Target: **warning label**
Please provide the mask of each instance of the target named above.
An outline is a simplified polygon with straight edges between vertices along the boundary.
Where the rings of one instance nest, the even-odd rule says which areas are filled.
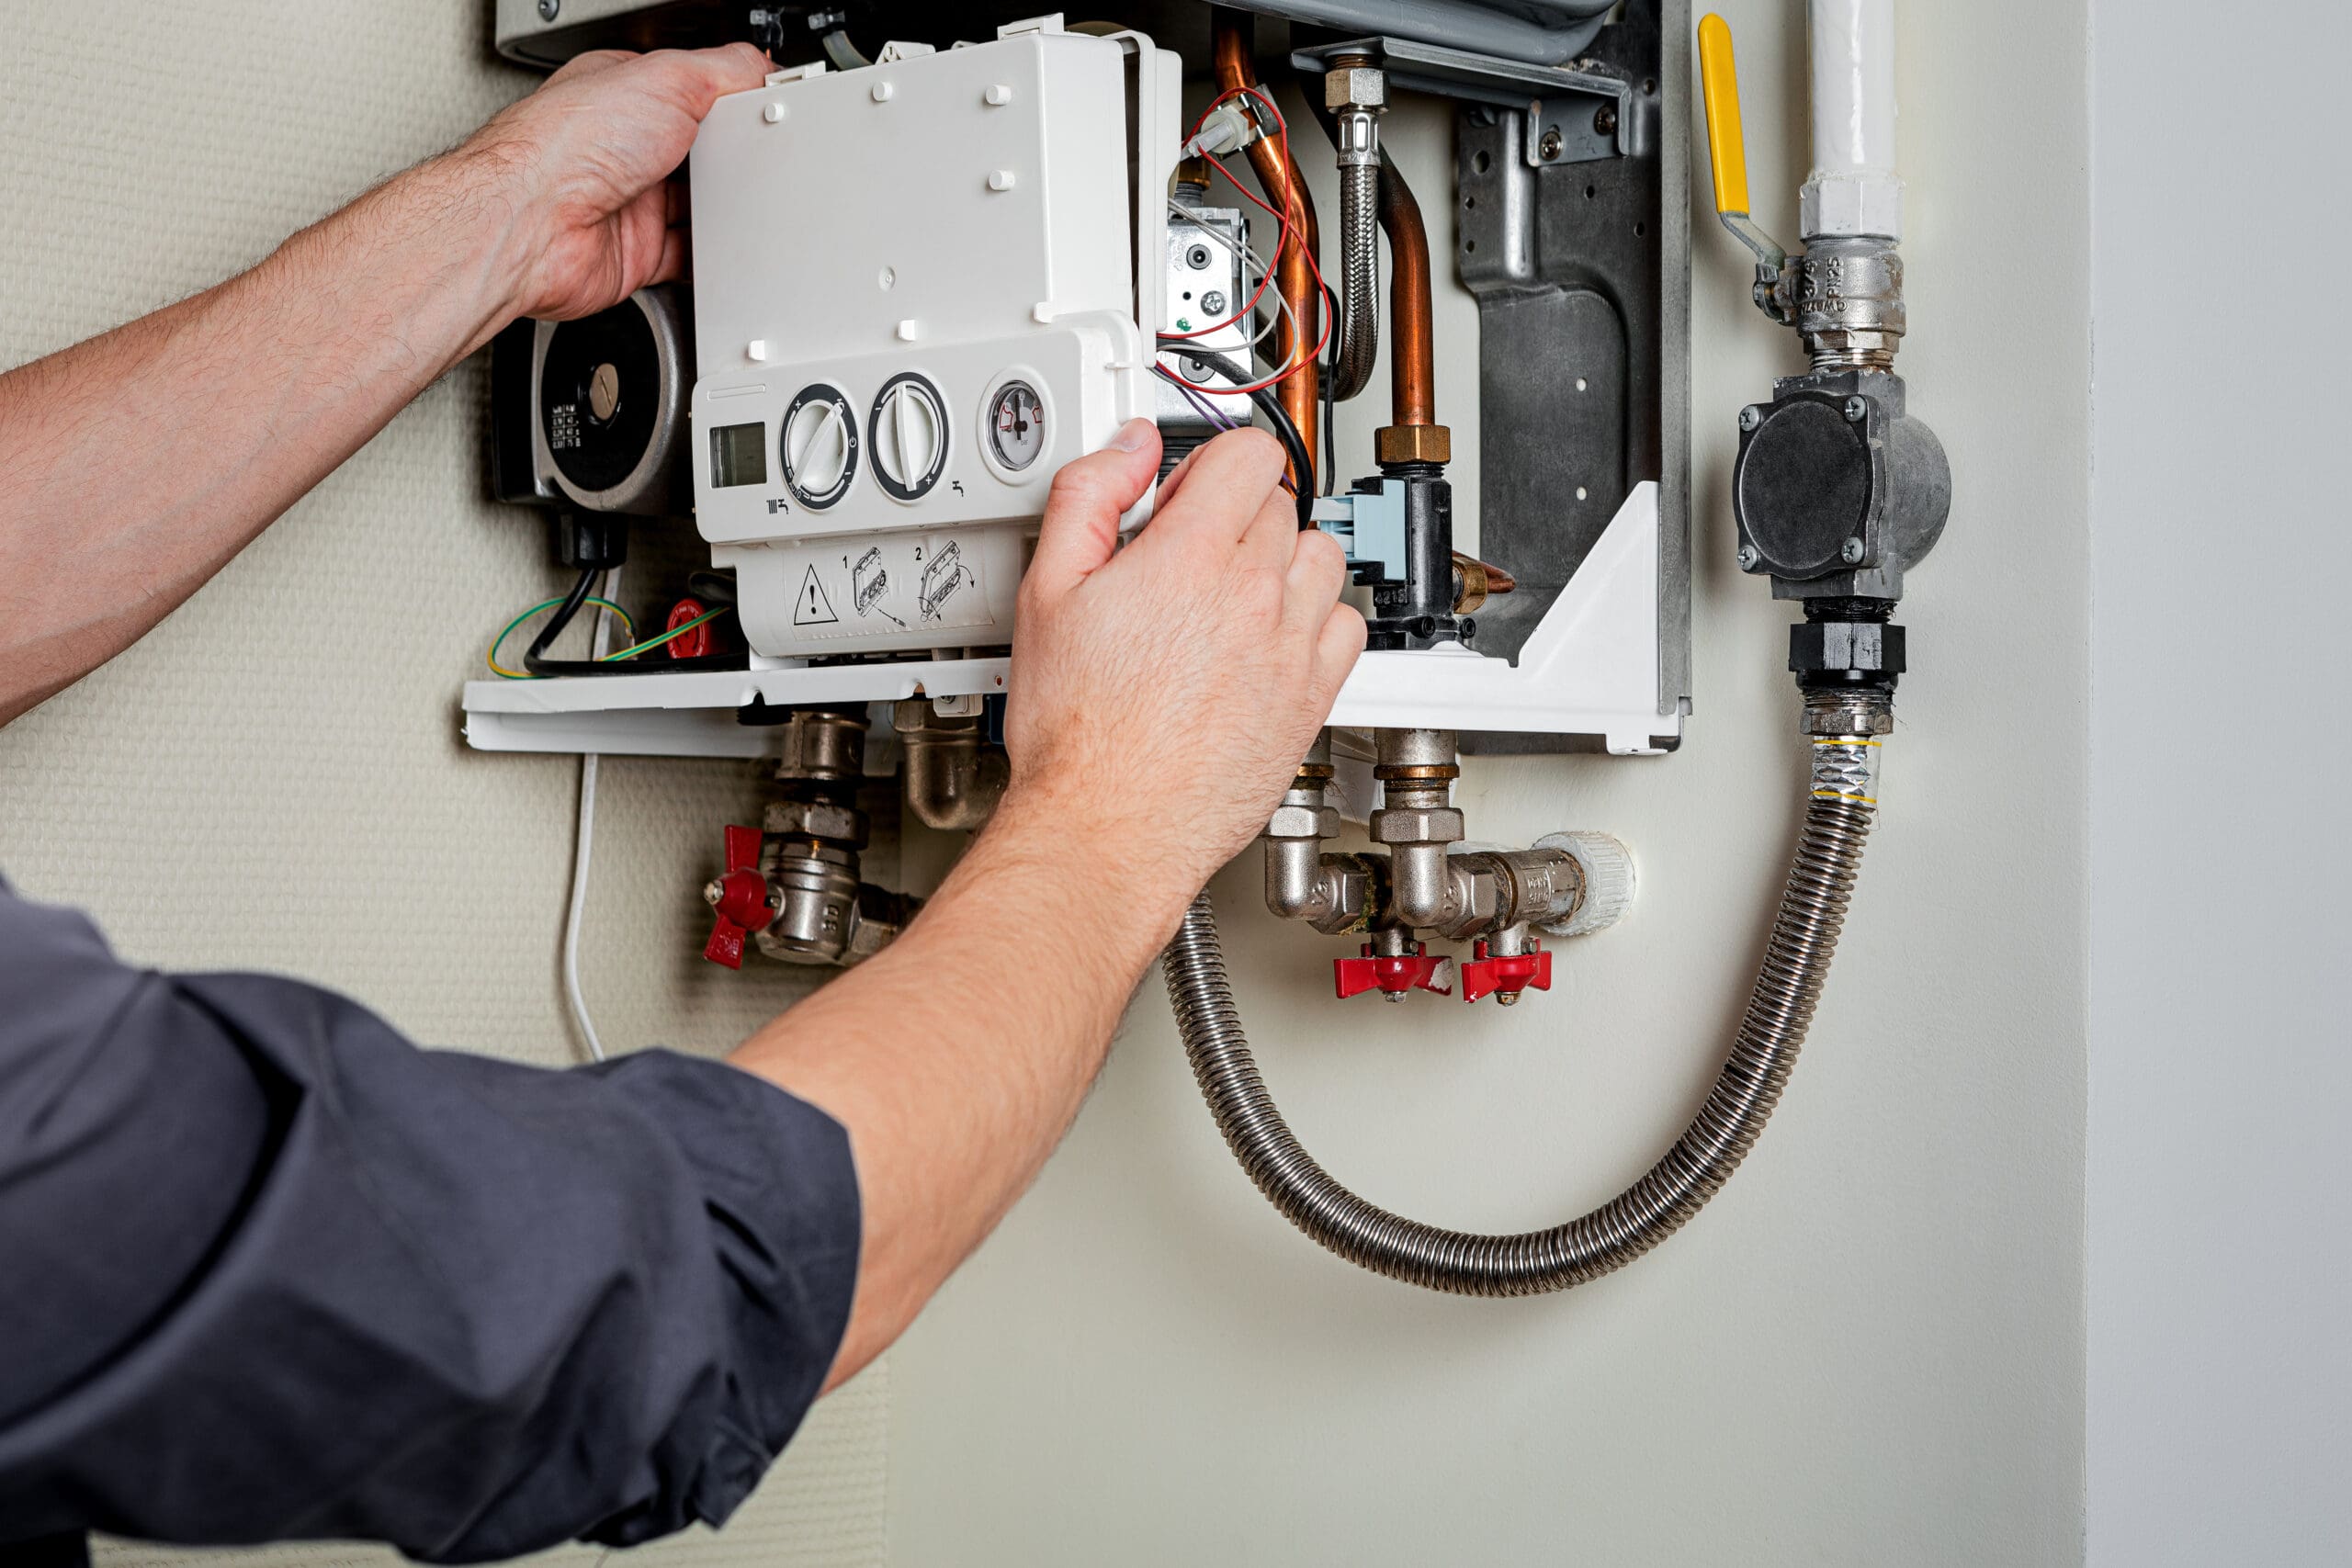
[[[813,565],[808,569],[796,603],[792,624],[798,626],[820,626],[838,622],[839,618]]]

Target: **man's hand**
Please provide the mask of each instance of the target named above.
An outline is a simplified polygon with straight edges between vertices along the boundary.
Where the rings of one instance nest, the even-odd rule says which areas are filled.
[[[1119,516],[1149,487],[1161,452],[1156,430],[1136,420],[1105,450],[1068,465],[1057,477],[1037,548],[1021,592],[1006,729],[1013,778],[1003,808],[1014,819],[1043,818],[1113,858],[1125,873],[1172,900],[1169,918],[1260,831],[1313,741],[1365,641],[1365,623],[1339,599],[1346,567],[1339,544],[1319,531],[1300,532],[1293,502],[1278,486],[1285,457],[1274,439],[1254,430],[1225,434],[1196,452],[1163,485],[1155,517],[1125,548],[1114,552]]]
[[[638,55],[607,50],[576,57],[535,92],[497,116],[458,151],[456,163],[489,175],[492,190],[511,218],[512,315],[569,320],[616,305],[638,288],[682,276],[686,249],[682,186],[670,177],[685,159],[702,119],[718,96],[759,87],[772,67],[766,56],[748,43],[716,49]]]
[[[295,236],[254,270],[93,341],[0,376],[0,724],[134,642],[418,392],[519,315],[575,318],[617,304],[638,287],[681,274],[685,249],[670,179],[716,97],[760,85],[769,66],[758,50],[743,45],[705,51],[585,55],[451,152],[428,160]]]
[[[994,818],[903,937],[761,1032],[733,1059],[830,1111],[850,1131],[859,1173],[864,1228],[857,1300],[830,1381],[837,1384],[881,1352],[1027,1185],[1075,1112],[1138,978],[1206,879],[1259,832],[1309,747],[1365,639],[1362,617],[1338,602],[1345,565],[1334,540],[1297,530],[1295,505],[1276,487],[1285,458],[1273,440],[1255,431],[1222,434],[1170,476],[1152,522],[1114,554],[1118,519],[1150,486],[1161,452],[1156,430],[1138,420],[1102,451],[1061,470],[1021,594],[1007,723],[1014,778]]]

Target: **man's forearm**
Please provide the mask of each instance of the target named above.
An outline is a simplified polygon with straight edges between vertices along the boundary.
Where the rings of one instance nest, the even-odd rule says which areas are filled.
[[[855,1310],[831,1382],[840,1382],[888,1344],[1027,1187],[1076,1114],[1138,978],[1176,925],[1187,896],[1158,886],[1166,878],[1118,875],[1117,861],[1050,816],[1050,807],[1014,796],[900,941],[775,1021],[739,1051],[735,1062],[828,1111],[849,1128],[860,1174],[865,1248]]]
[[[481,154],[458,152],[420,165],[293,238],[253,270],[171,308],[0,377],[0,722],[5,722],[134,642],[312,485],[371,437],[409,400],[494,332],[508,307],[514,225]]]

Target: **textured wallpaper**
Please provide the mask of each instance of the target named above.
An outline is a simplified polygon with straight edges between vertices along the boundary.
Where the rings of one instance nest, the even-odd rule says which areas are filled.
[[[456,694],[506,617],[555,589],[535,514],[484,501],[485,367],[470,362],[435,387],[189,604],[113,665],[0,732],[0,865],[28,896],[90,908],[125,954],[160,966],[281,970],[349,991],[421,1041],[554,1065],[577,1052],[558,1000],[555,953],[571,854],[578,772],[571,760],[476,755],[460,741]],[[10,214],[0,243],[0,364],[22,363],[206,286],[261,257],[284,235],[467,130],[532,83],[492,56],[487,0],[403,0],[387,6],[266,0],[87,0],[73,5],[0,3],[0,164]],[[730,974],[701,962],[700,879],[716,864],[720,825],[757,819],[758,778],[746,763],[606,762],[583,981],[606,1043],[720,1051],[801,994],[807,981],[772,964]],[[723,1537],[699,1532],[634,1558],[830,1565],[883,1562],[887,1371],[879,1367],[819,1409],[789,1457]],[[288,1548],[254,1559],[324,1565],[387,1557],[363,1549]],[[148,1563],[171,1554],[115,1544],[109,1562]]]

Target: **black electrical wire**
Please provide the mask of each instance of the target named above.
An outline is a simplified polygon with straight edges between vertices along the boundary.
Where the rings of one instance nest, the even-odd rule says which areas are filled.
[[[1324,460],[1321,471],[1320,493],[1327,496],[1335,493],[1336,467],[1335,400],[1337,343],[1335,334],[1333,343],[1327,348],[1328,361],[1318,362],[1317,368],[1322,398],[1321,438]]]
[[[1302,531],[1313,527],[1312,510],[1317,468],[1296,426],[1268,388],[1253,388],[1247,394],[1260,412],[1266,416],[1290,458],[1295,472],[1303,479],[1295,498],[1298,525]],[[1195,360],[1228,380],[1234,388],[1248,387],[1254,378],[1246,366],[1227,356],[1200,349],[1188,339],[1162,335],[1159,340],[1160,347]]]
[[[584,568],[577,582],[526,649],[523,667],[533,676],[604,676],[745,669],[745,662],[736,655],[715,655],[667,660],[654,665],[624,660],[612,661],[557,660],[545,657],[547,651],[577,615],[590,595],[602,568]]]

